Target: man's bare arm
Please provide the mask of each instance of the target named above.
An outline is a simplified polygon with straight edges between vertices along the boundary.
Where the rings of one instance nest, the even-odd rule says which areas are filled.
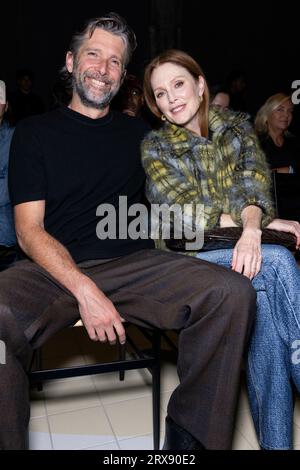
[[[91,339],[104,342],[108,339],[113,344],[116,340],[116,332],[121,343],[125,343],[125,332],[122,324],[122,320],[112,303],[90,278],[86,276],[79,270],[67,249],[47,232],[44,227],[45,201],[32,201],[15,206],[15,222],[17,238],[20,246],[25,253],[35,262],[51,274],[54,278],[71,292],[78,301],[80,314]]]

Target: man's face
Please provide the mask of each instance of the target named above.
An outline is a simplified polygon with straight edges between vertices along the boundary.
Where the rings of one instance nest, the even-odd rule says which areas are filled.
[[[125,45],[121,37],[115,35],[98,28],[97,27],[91,38],[86,40],[79,50],[75,60],[71,52],[68,53],[66,63],[68,71],[73,74],[74,93],[77,94],[80,100],[84,106],[100,110],[106,109],[114,96],[115,96],[119,89],[123,72],[123,68],[125,52]]]

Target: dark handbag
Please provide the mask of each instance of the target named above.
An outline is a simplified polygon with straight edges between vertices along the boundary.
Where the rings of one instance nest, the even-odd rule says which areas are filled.
[[[225,228],[217,228],[205,231],[204,234],[204,244],[200,251],[209,251],[221,249],[232,249],[235,245],[241,236],[243,231],[242,227],[227,227]],[[262,244],[272,244],[284,246],[290,250],[294,250],[296,245],[296,238],[293,234],[269,229],[262,229]],[[173,251],[186,251],[186,244],[190,243],[194,240],[188,240],[184,238],[180,239],[165,240],[166,246]]]

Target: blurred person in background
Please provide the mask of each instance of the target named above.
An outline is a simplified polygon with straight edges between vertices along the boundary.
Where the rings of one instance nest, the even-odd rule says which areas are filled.
[[[8,108],[8,103],[6,97],[6,87],[4,81],[0,80],[0,271],[1,271],[8,267],[15,259],[15,248],[16,240],[13,217],[13,211],[10,202],[8,188],[8,165],[10,146],[12,137],[14,130],[9,124],[6,115]]]

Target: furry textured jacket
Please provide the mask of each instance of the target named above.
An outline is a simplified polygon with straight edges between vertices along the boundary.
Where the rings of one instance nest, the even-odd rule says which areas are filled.
[[[255,205],[261,208],[263,213],[262,226],[265,227],[274,217],[274,208],[270,191],[271,185],[270,172],[263,152],[247,115],[230,111],[221,111],[212,106],[209,112],[209,139],[200,137],[181,127],[167,123],[161,129],[151,131],[145,138],[142,144],[142,162],[147,175],[146,194],[151,204],[178,204],[182,206],[186,204],[198,204],[203,206],[202,220],[205,228],[211,228],[219,226],[220,217],[222,213],[230,214],[237,226],[242,226],[241,214],[244,208],[250,205]],[[195,228],[196,221],[194,208],[185,217],[184,222]]]

